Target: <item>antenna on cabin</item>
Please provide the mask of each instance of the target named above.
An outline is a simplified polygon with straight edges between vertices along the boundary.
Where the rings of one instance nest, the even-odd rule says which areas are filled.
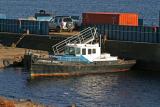
[[[100,35],[100,49],[101,47],[101,33]]]

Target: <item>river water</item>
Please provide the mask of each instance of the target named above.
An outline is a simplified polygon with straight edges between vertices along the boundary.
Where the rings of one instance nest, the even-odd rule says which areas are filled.
[[[80,107],[158,107],[160,104],[160,74],[151,73],[147,73],[140,71],[133,71],[117,73],[108,73],[104,75],[91,75],[79,77],[72,77],[68,78],[64,77],[60,78],[46,78],[36,79],[29,81],[27,79],[28,73],[22,68],[9,68],[5,69],[0,69],[0,96],[4,96],[9,98],[13,98],[20,99],[18,98],[27,99],[31,99],[31,100],[50,105],[54,105],[57,107],[66,107],[74,103],[75,103]],[[6,14],[8,18],[16,18],[32,16],[36,12],[40,10],[40,9],[44,9],[57,15],[81,15],[82,12],[91,11],[130,12],[135,12],[139,14],[141,18],[144,18],[147,24],[157,24],[158,15],[160,8],[160,0],[97,0],[49,0],[0,0],[0,13]],[[150,20],[154,18],[155,20]]]
[[[160,0],[0,0],[0,13],[6,14],[8,18],[16,18],[32,16],[34,15],[34,13],[42,9],[46,10],[57,15],[81,15],[81,13],[86,12],[92,11],[92,12],[96,11],[107,12],[134,12],[139,14],[141,19],[142,18],[144,19],[144,23],[150,24],[157,25],[158,19],[159,16],[158,16],[160,8]]]
[[[107,73],[104,75],[92,75],[77,77],[68,77],[40,78],[29,80],[27,79],[28,73],[22,68],[9,68],[5,69],[0,69],[0,95],[10,98],[23,99],[30,99],[37,102],[43,103],[49,105],[53,105],[56,107],[66,107],[74,103],[75,103],[80,107],[159,107],[160,101],[160,92],[159,94],[160,86],[160,74],[145,73],[141,71],[133,71],[117,73]]]

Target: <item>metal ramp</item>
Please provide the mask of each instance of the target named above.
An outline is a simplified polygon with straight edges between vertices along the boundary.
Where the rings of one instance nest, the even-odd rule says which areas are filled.
[[[12,43],[11,47],[12,46],[13,47],[17,47],[17,46],[22,40],[25,36],[28,36],[26,34],[22,34],[16,43]]]
[[[95,38],[97,34],[96,31],[97,29],[93,27],[89,27],[83,30],[79,33],[73,36],[69,37],[66,39],[52,46],[52,48],[55,56],[56,55],[57,55],[63,52],[64,51],[64,47],[68,44],[78,44],[85,43],[86,44],[92,42]]]

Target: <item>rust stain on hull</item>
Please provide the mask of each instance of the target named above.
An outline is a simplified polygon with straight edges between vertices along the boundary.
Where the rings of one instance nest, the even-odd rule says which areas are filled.
[[[93,73],[89,72],[83,73],[78,72],[74,73],[36,73],[38,74],[31,73],[31,77],[62,77],[75,76],[89,75],[98,74],[103,74],[107,73],[111,72],[109,73],[114,72],[112,73],[117,72],[125,72],[130,70],[128,69],[115,69],[110,71],[104,72],[91,72]]]

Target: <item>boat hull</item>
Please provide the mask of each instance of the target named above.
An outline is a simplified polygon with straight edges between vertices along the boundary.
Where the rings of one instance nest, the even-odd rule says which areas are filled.
[[[73,63],[62,63],[64,62],[58,63],[47,64],[37,63],[32,63],[30,70],[31,77],[35,77],[48,76],[76,76],[92,74],[100,74],[110,72],[117,72],[128,71],[135,63],[136,62],[132,60],[130,61],[126,61],[122,63],[112,62],[106,62],[108,63],[101,62],[89,64]]]

